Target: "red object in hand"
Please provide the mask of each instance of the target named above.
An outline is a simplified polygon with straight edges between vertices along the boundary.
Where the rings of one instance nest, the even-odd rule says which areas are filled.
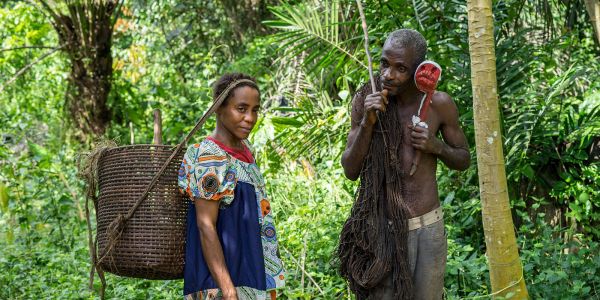
[[[418,126],[426,120],[428,108],[441,76],[442,69],[438,64],[432,61],[423,61],[417,68],[415,72],[415,84],[418,89],[426,94],[420,105],[418,113],[419,117],[417,121],[412,120],[415,122],[412,126]],[[420,160],[421,152],[417,150],[411,166],[410,174],[411,176],[415,173]],[[422,126],[426,126],[425,122]]]
[[[442,71],[440,65],[432,61],[423,61],[417,68],[415,75],[415,83],[418,89],[426,94],[425,102],[421,104],[422,106],[419,112],[419,118],[423,121],[426,119],[428,107],[431,101],[431,98],[436,89],[438,83],[441,76]]]

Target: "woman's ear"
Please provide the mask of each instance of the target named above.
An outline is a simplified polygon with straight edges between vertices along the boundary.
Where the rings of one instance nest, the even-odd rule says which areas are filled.
[[[220,116],[222,113],[222,111],[225,105],[223,104],[221,104],[215,111],[215,115],[218,116]]]

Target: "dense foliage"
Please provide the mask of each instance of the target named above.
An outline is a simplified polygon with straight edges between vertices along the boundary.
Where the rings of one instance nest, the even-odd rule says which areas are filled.
[[[262,89],[263,110],[256,130],[251,135],[273,202],[281,250],[289,276],[283,295],[291,299],[332,299],[351,298],[345,282],[337,275],[332,257],[341,227],[350,209],[357,184],[346,179],[339,163],[349,125],[349,102],[354,91],[367,79],[366,60],[354,1],[156,1],[126,0],[113,31],[113,78],[108,104],[113,114],[105,137],[126,144],[152,141],[152,109],[162,109],[165,143],[176,144],[210,103],[210,85],[223,72],[237,70],[256,76]],[[540,1],[507,0],[495,2],[497,72],[502,116],[502,127],[511,201],[526,284],[533,299],[575,299],[599,297],[600,285],[600,81],[600,49],[582,1]],[[32,2],[9,1],[0,3],[0,285],[0,299],[55,299],[94,298],[98,294],[88,289],[89,264],[83,183],[76,175],[77,156],[92,146],[75,138],[81,134],[68,122],[65,96],[68,88],[69,58],[56,48],[60,42],[46,15]],[[473,149],[474,145],[466,9],[463,1],[420,1],[367,1],[365,10],[370,30],[372,55],[377,58],[386,34],[400,27],[418,28],[429,41],[429,57],[445,68],[439,89],[448,92],[459,106],[460,120]],[[450,171],[440,164],[438,175],[440,197],[445,213],[449,247],[445,291],[448,300],[488,295],[490,291],[481,218],[476,162],[465,172]],[[169,299],[181,297],[182,281],[151,281],[108,276],[107,297],[122,299]],[[254,11],[252,20],[235,20],[235,13],[245,5]],[[215,126],[209,122],[195,139],[199,140]]]

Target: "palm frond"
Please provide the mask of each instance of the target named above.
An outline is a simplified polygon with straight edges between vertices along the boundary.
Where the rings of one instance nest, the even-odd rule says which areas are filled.
[[[424,31],[426,29],[424,25],[423,24],[428,22],[431,16],[431,14],[432,8],[430,4],[425,1],[419,0],[412,0],[413,7],[415,12],[415,17],[419,26],[420,29]]]
[[[361,50],[353,44],[355,38],[342,36],[342,26],[356,26],[357,22],[344,20],[344,15],[340,9],[341,5],[338,0],[332,1],[315,1],[311,4],[306,3],[292,4],[285,2],[278,6],[271,9],[277,19],[264,22],[269,26],[282,31],[275,36],[280,44],[279,48],[283,54],[289,58],[298,56],[304,53],[305,55],[303,64],[307,67],[309,73],[317,74],[323,70],[340,71],[347,63],[358,67],[367,68],[359,54]]]

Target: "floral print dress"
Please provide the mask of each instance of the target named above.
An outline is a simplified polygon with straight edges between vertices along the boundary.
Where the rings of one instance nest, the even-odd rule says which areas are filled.
[[[221,243],[226,264],[240,300],[247,299],[275,299],[275,289],[283,287],[285,283],[284,269],[278,253],[277,238],[269,201],[266,194],[265,184],[259,169],[254,160],[247,144],[244,152],[231,149],[209,137],[200,143],[189,146],[185,154],[179,171],[178,184],[182,192],[192,199],[205,199],[209,201],[220,201],[220,209],[217,221],[217,233]],[[211,275],[203,254],[199,231],[197,227],[195,205],[191,203],[188,211],[186,249],[184,273],[184,299],[221,299],[221,292]]]

